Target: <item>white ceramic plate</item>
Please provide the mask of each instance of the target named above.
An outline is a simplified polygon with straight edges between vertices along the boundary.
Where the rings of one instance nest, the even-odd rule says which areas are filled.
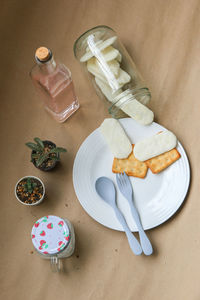
[[[145,179],[130,177],[131,179],[134,191],[134,200],[139,212],[144,229],[150,229],[161,224],[171,217],[178,209],[183,202],[189,188],[190,176],[190,170],[187,156],[182,146],[179,142],[177,148],[181,155],[180,159],[159,174],[152,174],[149,169]],[[82,144],[78,151],[74,162],[73,173],[73,178],[74,188],[78,199],[84,209],[92,218],[103,225],[116,230],[124,230],[118,221],[111,207],[98,196],[95,190],[95,182],[98,177],[106,176],[113,180],[116,184],[115,174],[112,173],[112,167],[113,157],[98,128],[90,134]],[[144,126],[140,125],[130,118],[120,119],[120,122],[123,126],[132,143],[134,143],[145,137],[155,134],[165,128],[154,122],[149,126]],[[117,202],[118,206],[123,213],[129,226],[132,231],[138,231],[131,214],[127,200],[122,196],[117,187]]]

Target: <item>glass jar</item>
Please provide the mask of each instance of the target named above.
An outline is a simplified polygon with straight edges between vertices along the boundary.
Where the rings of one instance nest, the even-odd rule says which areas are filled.
[[[75,235],[73,226],[68,219],[61,219],[60,217],[49,215],[50,216],[45,216],[41,218],[35,222],[32,229],[31,236],[34,247],[40,256],[45,259],[50,259],[51,267],[52,271],[60,271],[60,264],[59,259],[68,257],[72,255],[74,251],[75,245]]]
[[[133,61],[119,39],[114,30],[106,26],[98,26],[91,29],[81,35],[76,41],[74,45],[74,54],[84,68],[93,84],[99,96],[103,99],[107,99],[108,108],[111,115],[116,118],[121,117],[121,110],[135,119],[135,113],[133,112],[132,105],[133,101],[140,102],[139,106],[142,107],[145,111],[149,109],[142,106],[146,106],[149,103],[151,95]]]

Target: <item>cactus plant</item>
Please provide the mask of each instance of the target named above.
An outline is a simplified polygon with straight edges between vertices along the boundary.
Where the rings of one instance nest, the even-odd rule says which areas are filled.
[[[26,181],[23,185],[24,191],[29,193],[31,194],[34,190],[37,185],[37,184],[36,182],[32,182],[30,177],[28,177]]]
[[[58,147],[53,143],[49,141],[43,141],[39,138],[37,137],[35,138],[34,139],[35,143],[31,142],[26,143],[25,145],[29,147],[32,151],[31,156],[31,162],[33,162],[36,167],[45,171],[52,169],[60,159],[59,153],[68,151],[64,148]]]

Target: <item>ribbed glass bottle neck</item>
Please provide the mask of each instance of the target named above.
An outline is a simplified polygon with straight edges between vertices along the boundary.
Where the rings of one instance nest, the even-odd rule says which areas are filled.
[[[56,68],[56,63],[54,59],[53,60],[53,56],[51,59],[45,62],[41,62],[43,63],[37,61],[37,64],[41,70],[41,71],[45,72],[50,73],[54,72]]]

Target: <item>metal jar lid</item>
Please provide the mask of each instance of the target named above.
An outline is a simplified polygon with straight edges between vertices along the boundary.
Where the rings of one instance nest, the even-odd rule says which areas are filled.
[[[36,221],[32,229],[31,235],[33,244],[37,251],[41,252],[39,253],[54,255],[58,253],[68,246],[68,245],[70,241],[70,230],[66,222],[62,219],[60,217],[49,215],[50,216],[45,216]]]

